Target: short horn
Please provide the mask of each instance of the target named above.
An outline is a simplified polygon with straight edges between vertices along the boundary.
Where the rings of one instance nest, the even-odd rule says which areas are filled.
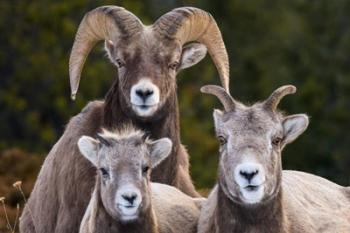
[[[214,18],[207,12],[197,8],[191,7],[181,7],[173,10],[164,15],[157,20],[154,25],[155,30],[162,35],[170,39],[178,39],[182,45],[191,41],[197,41],[204,44],[207,48],[218,71],[220,76],[221,84],[225,90],[229,92],[229,64],[228,55],[222,37],[221,33]]]
[[[285,85],[275,90],[270,96],[264,103],[264,107],[269,110],[274,111],[276,110],[279,103],[283,97],[290,94],[294,94],[296,91],[296,87],[292,85]]]
[[[204,93],[215,95],[220,101],[223,105],[226,112],[233,111],[235,108],[235,101],[227,91],[223,88],[219,86],[215,85],[207,85],[200,88],[201,92]]]
[[[116,41],[121,37],[128,38],[138,32],[140,32],[143,26],[140,20],[130,12],[121,7],[113,6],[102,6],[91,11],[86,14],[80,24],[75,39],[69,61],[69,70],[71,90],[71,98],[74,100],[78,89],[82,70],[86,59],[93,46],[100,40],[109,40]]]

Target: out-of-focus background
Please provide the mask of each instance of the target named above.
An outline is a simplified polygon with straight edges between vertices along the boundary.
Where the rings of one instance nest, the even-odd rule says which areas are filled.
[[[297,94],[285,98],[280,107],[288,113],[307,113],[312,117],[309,129],[294,143],[285,149],[283,157],[284,168],[311,172],[327,178],[342,185],[349,185],[350,165],[350,1],[344,0],[331,1],[325,0],[215,0],[127,0],[123,1],[97,0],[75,0],[69,1],[39,0],[33,1],[5,0],[0,3],[0,196],[4,196],[11,225],[15,220],[17,202],[23,207],[23,197],[12,185],[17,180],[23,180],[22,188],[28,197],[41,165],[47,153],[61,135],[70,117],[78,113],[89,100],[102,99],[117,76],[116,68],[109,63],[103,51],[103,42],[99,43],[90,56],[84,68],[81,86],[76,103],[70,100],[68,69],[68,59],[76,30],[85,13],[100,5],[120,5],[131,11],[142,19],[145,24],[150,24],[163,14],[176,7],[189,5],[208,10],[217,21],[222,33],[230,56],[231,72],[231,92],[234,97],[247,103],[251,103],[265,98],[280,85],[293,84],[299,88]],[[206,190],[212,187],[216,179],[218,144],[214,136],[212,116],[213,108],[222,108],[214,97],[200,94],[199,89],[204,84],[218,83],[218,75],[208,55],[204,60],[197,65],[178,74],[178,88],[181,117],[181,127],[182,141],[187,147],[191,156],[191,173],[198,189]],[[4,209],[0,202],[0,232],[7,232]]]

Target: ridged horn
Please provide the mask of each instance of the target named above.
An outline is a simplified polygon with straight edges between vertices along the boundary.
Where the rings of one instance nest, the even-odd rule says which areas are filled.
[[[264,103],[264,108],[266,109],[274,112],[276,110],[279,103],[283,97],[289,94],[294,94],[296,91],[296,87],[292,85],[286,85],[281,87],[280,87],[274,91]]]
[[[207,85],[200,88],[201,92],[203,93],[215,95],[220,101],[223,105],[226,112],[233,111],[234,111],[235,107],[236,104],[234,99],[231,96],[223,87],[215,85]]]
[[[141,31],[143,27],[142,23],[135,15],[121,7],[113,6],[101,6],[87,13],[84,17],[79,26],[72,49],[69,61],[69,70],[71,90],[71,98],[74,100],[78,89],[83,66],[90,51],[97,42],[101,40],[110,40],[115,41],[120,37],[128,38]]]
[[[158,19],[153,26],[155,31],[167,38],[172,39],[178,39],[182,45],[191,41],[197,41],[205,45],[219,73],[221,84],[225,90],[229,92],[229,63],[228,56],[222,37],[221,33],[214,18],[207,12],[197,8],[191,7],[183,7],[181,8],[177,8],[167,13]]]

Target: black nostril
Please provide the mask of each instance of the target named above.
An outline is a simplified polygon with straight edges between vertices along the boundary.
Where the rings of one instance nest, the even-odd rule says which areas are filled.
[[[131,204],[133,204],[133,203],[137,196],[136,194],[133,194],[129,195],[123,195],[121,196]]]
[[[145,96],[147,96],[147,97],[153,94],[153,91],[151,90],[146,90],[145,92]]]
[[[254,176],[258,174],[258,172],[260,171],[256,170],[252,172],[240,171],[240,175],[247,179],[249,183],[251,181]]]
[[[136,94],[140,97],[145,100],[146,98],[150,96],[154,93],[153,90],[136,90]]]

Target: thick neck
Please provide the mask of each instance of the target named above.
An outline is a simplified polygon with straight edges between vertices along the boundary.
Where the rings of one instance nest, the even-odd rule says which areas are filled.
[[[173,165],[178,163],[178,159],[177,155],[180,144],[179,121],[179,112],[176,91],[174,91],[162,108],[152,118],[144,119],[136,116],[127,106],[127,104],[118,85],[118,80],[117,80],[106,96],[104,112],[103,127],[110,129],[122,128],[127,124],[131,124],[136,127],[143,130],[153,139],[158,139],[163,137],[167,137],[171,139],[173,143],[173,148],[172,152],[156,169],[152,171],[152,181],[170,184],[174,183],[175,174],[177,167]]]
[[[95,204],[94,208],[96,211],[92,214],[91,219],[94,223],[93,229],[90,230],[95,233],[126,233],[124,232],[133,233],[141,233],[139,232],[148,233],[159,233],[156,221],[154,212],[152,208],[152,204],[150,204],[149,208],[142,210],[137,220],[133,222],[128,223],[124,223],[118,220],[111,217],[107,212],[104,207],[100,194],[100,180],[99,177],[96,183],[95,190],[94,194],[92,198],[95,198]]]
[[[221,185],[219,185],[218,190],[216,217],[215,221],[218,228],[219,228],[219,232],[226,233],[242,233],[249,232],[272,233],[270,232],[279,233],[284,232],[283,227],[284,219],[282,207],[282,192],[281,187],[276,196],[262,204],[249,206],[237,203],[228,198],[222,189]]]

